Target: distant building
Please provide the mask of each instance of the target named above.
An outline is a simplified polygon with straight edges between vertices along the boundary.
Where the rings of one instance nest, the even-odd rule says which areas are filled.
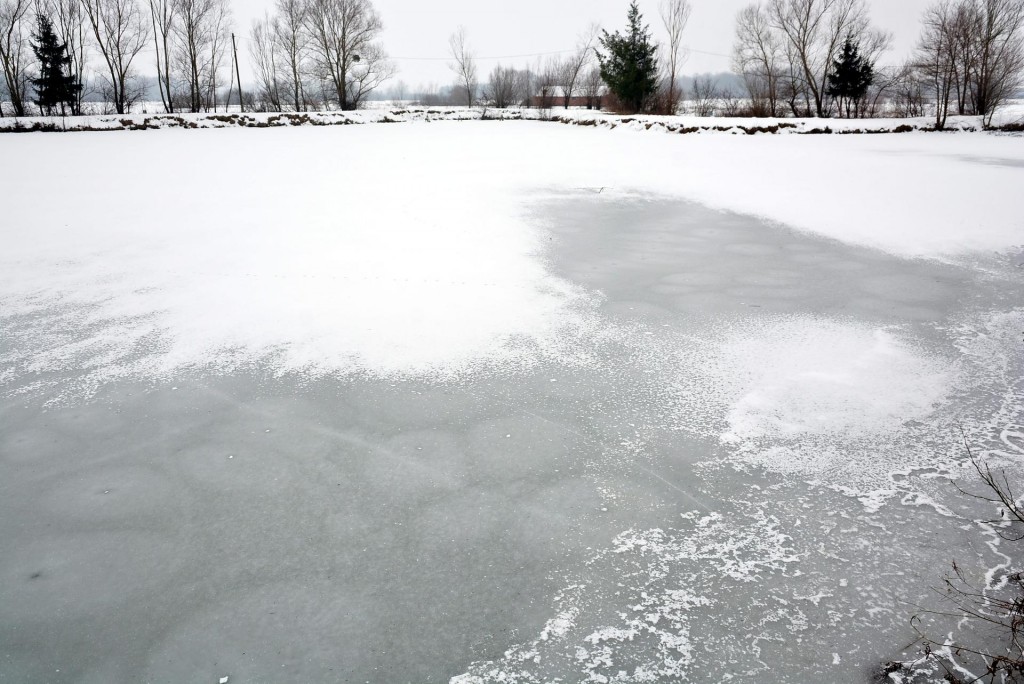
[[[564,89],[560,86],[540,86],[530,100],[530,106],[537,108],[556,108],[565,106]],[[607,92],[607,88],[603,85],[594,95],[584,95],[584,88],[580,87],[576,88],[573,95],[569,100],[568,106],[578,108],[600,109],[603,100]]]

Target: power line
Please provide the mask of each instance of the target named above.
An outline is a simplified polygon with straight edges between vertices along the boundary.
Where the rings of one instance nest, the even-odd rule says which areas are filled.
[[[516,59],[573,53],[576,50],[561,50],[557,51],[543,52],[512,55],[477,57],[473,58],[478,61],[508,59]],[[388,59],[400,61],[451,61],[452,56],[438,57],[407,57],[395,56]],[[731,55],[691,48],[688,48],[688,52],[731,59]]]
[[[474,60],[479,61],[507,59],[516,59],[573,53],[575,50],[561,50],[557,51],[498,56],[473,57]],[[401,61],[452,61],[452,56],[444,57],[389,57],[389,59]]]
[[[485,61],[509,59],[519,59],[567,54],[574,53],[576,49],[563,49],[563,50],[509,55],[473,57],[478,61]],[[451,55],[445,56],[388,56],[388,60],[401,61],[437,61],[448,62],[452,60]],[[694,53],[731,59],[732,55],[692,48],[686,48],[690,53]],[[245,36],[238,36],[239,41],[251,42],[249,38]]]
[[[692,53],[696,53],[705,55],[716,56],[730,59],[733,57],[730,55],[726,55],[721,53],[706,51],[690,48],[687,50]]]
[[[473,59],[479,61],[509,59],[518,59],[534,57],[539,57],[564,54],[573,53],[574,49],[565,50],[497,56],[486,56],[482,57],[474,56]],[[438,57],[428,57],[424,56],[416,57],[411,57],[393,56],[389,55],[386,59],[397,61],[443,61],[448,62],[452,60],[452,55]],[[250,38],[243,36],[239,36],[238,40],[243,41],[247,43],[251,42]]]

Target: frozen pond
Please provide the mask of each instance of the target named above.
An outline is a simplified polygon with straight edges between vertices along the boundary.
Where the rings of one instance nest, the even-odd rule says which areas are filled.
[[[128,248],[45,234],[59,256],[18,243],[0,296],[0,677],[10,682],[229,681],[461,682],[858,682],[914,652],[910,616],[929,604],[952,559],[977,576],[1010,560],[971,522],[992,512],[956,492],[949,478],[971,481],[957,426],[996,463],[1024,455],[1023,253],[1013,248],[940,259],[909,258],[660,194],[619,193],[581,175],[577,185],[516,193],[484,214],[424,204],[437,180],[407,190],[411,198],[358,215],[370,226],[385,226],[391,213],[425,231],[452,232],[444,217],[454,212],[455,238],[421,242],[398,259],[409,284],[396,285],[376,258],[403,250],[366,232],[340,242],[370,265],[293,252],[291,245],[326,244],[277,220],[296,210],[256,198],[279,181],[252,177],[243,222],[259,229],[234,250],[204,254],[201,220],[160,263],[148,250],[174,241],[156,218],[135,214],[133,231],[154,221],[153,235]],[[284,146],[311,142],[310,131],[198,132],[204,144],[240,133]],[[390,175],[404,149],[363,167],[371,182]],[[224,316],[203,318],[194,298],[211,299]],[[524,259],[514,264],[489,255],[487,241]],[[275,316],[236,311],[262,302]],[[465,288],[485,290],[479,299],[461,300]],[[533,230],[524,241],[509,216]],[[155,200],[142,191],[128,211]],[[447,272],[417,270],[440,259]],[[331,186],[319,176],[310,196]],[[296,276],[323,279],[305,289]],[[349,296],[373,299],[363,311]],[[100,269],[118,255],[127,265]]]

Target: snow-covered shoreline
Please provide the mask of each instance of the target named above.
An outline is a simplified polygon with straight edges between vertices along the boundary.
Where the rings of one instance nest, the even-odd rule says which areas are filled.
[[[614,129],[618,128],[674,134],[715,134],[738,135],[774,134],[808,135],[829,134],[897,134],[915,132],[936,132],[933,118],[822,119],[810,118],[765,118],[627,115],[577,109],[510,109],[450,107],[412,107],[404,108],[292,113],[136,113],[124,115],[90,115],[78,117],[0,117],[0,132],[78,132],[131,130],[243,128],[261,128],[445,121],[537,121]],[[975,132],[984,130],[980,117],[951,117],[944,132]],[[1013,108],[990,130],[1020,132],[1022,125]]]

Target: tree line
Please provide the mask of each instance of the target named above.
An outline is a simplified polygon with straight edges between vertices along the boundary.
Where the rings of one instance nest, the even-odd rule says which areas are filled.
[[[938,128],[944,127],[949,113],[982,116],[987,126],[998,108],[1019,93],[1024,83],[1024,0],[936,0],[923,14],[919,39],[912,58],[897,66],[881,65],[881,58],[892,46],[894,35],[872,24],[866,0],[761,0],[741,9],[736,18],[732,65],[746,91],[738,94],[720,87],[710,78],[696,78],[687,96],[695,114],[764,117],[813,117],[922,116],[931,108]],[[635,1],[630,4],[625,33],[589,29],[570,58],[554,59],[535,69],[517,70],[499,65],[491,74],[488,85],[477,90],[472,56],[462,29],[451,36],[452,68],[465,104],[474,104],[473,92],[490,105],[532,104],[542,107],[571,102],[600,107],[603,100],[618,111],[676,114],[683,96],[679,72],[686,53],[681,41],[692,11],[688,0],[662,0],[659,7],[663,41],[656,42]]]
[[[958,114],[983,116],[988,124],[996,109],[1020,90],[1024,68],[1024,0],[938,0],[925,11],[916,52],[906,63],[896,66],[879,67],[880,56],[891,47],[892,35],[871,25],[865,0],[770,0],[745,7],[737,18],[733,62],[735,71],[744,78],[752,116],[827,116],[835,114],[867,116],[879,113],[883,104],[889,103],[889,115],[923,116],[926,102],[934,104],[937,126],[944,127],[951,104]]]
[[[467,105],[608,108],[631,112],[675,114],[686,95],[696,113],[775,117],[921,116],[934,111],[937,127],[943,127],[950,113],[982,116],[989,124],[996,109],[1020,90],[1024,69],[1024,0],[937,0],[924,13],[917,47],[911,59],[897,66],[881,65],[882,56],[892,45],[893,34],[872,25],[866,0],[760,0],[742,9],[736,17],[732,69],[742,80],[744,93],[731,92],[701,78],[684,94],[679,75],[687,53],[682,40],[692,12],[689,0],[662,0],[658,7],[662,39],[656,42],[635,1],[628,6],[625,31],[610,33],[592,25],[581,33],[573,50],[526,67],[498,64],[482,78],[467,32],[460,27],[448,39],[454,83],[445,99]],[[149,45],[155,54],[157,90],[165,112],[216,110],[219,91],[233,89],[231,15],[228,0],[0,0],[0,87],[13,115],[24,116],[33,102],[42,113],[79,114],[86,94],[97,94],[118,113],[127,113],[145,94],[138,55]],[[397,72],[379,40],[384,25],[371,0],[275,0],[273,11],[253,23],[246,42],[255,83],[245,100],[249,107],[268,111],[357,108]],[[420,95],[426,105],[441,93]],[[405,100],[404,85],[392,89]]]
[[[140,54],[150,45],[155,53],[156,89],[166,113],[216,110],[219,93],[225,86],[238,88],[231,65],[233,41],[229,0],[0,0],[0,115],[26,116],[32,103],[43,113],[82,114],[84,97],[93,91],[119,114],[128,113],[146,94],[145,80],[140,73]],[[254,23],[250,33],[250,55],[261,93],[274,107],[356,109],[370,92],[395,73],[378,39],[383,25],[370,0],[277,0],[274,14]],[[87,70],[95,64],[94,75]]]
[[[534,67],[518,68],[499,64],[494,67],[484,85],[479,82],[475,57],[469,46],[465,30],[460,27],[449,39],[452,61],[449,66],[455,75],[454,100],[470,106],[478,102],[500,108],[512,106],[534,106],[545,109],[560,105],[566,108],[573,104],[590,108],[601,108],[603,104],[635,111],[654,110],[664,113],[674,113],[683,93],[679,85],[679,71],[683,62],[682,36],[691,14],[690,0],[662,0],[658,10],[669,40],[662,46],[656,46],[635,1],[630,4],[627,16],[628,27],[626,36],[611,34],[592,23],[578,38],[575,47],[564,56],[555,56],[539,61]],[[665,92],[659,92],[661,78],[665,80]],[[665,54],[660,60],[656,53],[660,50]]]

